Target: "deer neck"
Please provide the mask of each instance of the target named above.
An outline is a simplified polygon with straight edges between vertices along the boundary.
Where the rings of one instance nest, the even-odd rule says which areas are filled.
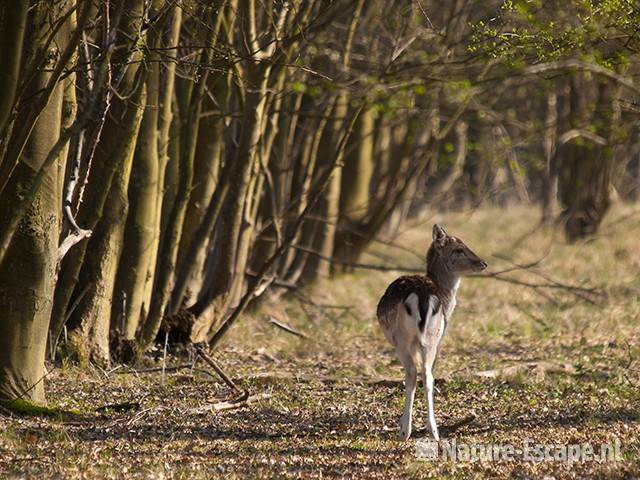
[[[446,312],[446,316],[450,316],[455,308],[457,291],[460,283],[460,276],[450,270],[441,262],[434,261],[427,264],[427,275],[437,286],[446,298],[447,305]]]

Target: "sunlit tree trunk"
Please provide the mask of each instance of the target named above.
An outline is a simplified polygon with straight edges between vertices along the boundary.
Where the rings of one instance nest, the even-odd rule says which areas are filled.
[[[193,242],[210,203],[220,176],[220,170],[224,155],[225,121],[229,114],[229,100],[231,93],[232,70],[214,75],[209,87],[215,101],[207,97],[204,101],[206,116],[201,119],[195,158],[194,173],[194,184],[187,209],[179,251],[178,270],[188,269],[190,277],[187,281],[184,292],[174,291],[172,298],[173,310],[181,308],[181,303],[186,302],[188,306],[195,302],[202,286],[204,265],[209,244],[209,234],[203,242]],[[195,244],[197,251],[191,256],[189,250]],[[233,41],[227,31],[227,42]],[[185,266],[186,260],[192,263]]]
[[[122,132],[128,130],[126,121],[119,122],[128,112],[126,102],[118,98],[114,98],[103,107],[113,104],[108,113],[96,151],[76,220],[78,224],[90,230],[95,228],[102,216],[113,179],[120,167],[124,156],[112,153],[121,149],[122,143],[127,141]],[[81,301],[88,292],[88,286],[82,285],[76,288],[81,269],[88,249],[88,242],[84,241],[75,246],[65,257],[61,265],[59,279],[56,285],[51,324],[51,335],[54,344],[68,317],[69,308]],[[125,64],[132,42],[140,40],[141,13],[142,9],[138,8],[138,15],[125,18],[124,12],[127,6],[135,6],[135,0],[130,3],[119,3],[111,17],[110,32],[115,32],[118,25],[122,27],[115,43],[121,47],[114,50],[119,54],[113,57],[112,65],[119,65],[119,69],[113,68],[113,75],[122,80],[118,87],[129,94],[136,90],[136,75],[138,62],[133,61],[136,66],[130,69]],[[107,82],[107,77],[102,77],[96,84],[96,90],[93,95],[109,98],[109,90],[102,82]],[[103,64],[99,68],[100,75],[106,71],[106,66],[111,60],[111,52],[102,57]],[[95,116],[101,116],[102,112],[92,112],[92,121],[96,121]],[[73,327],[80,327],[77,322]],[[86,351],[86,344],[81,349]],[[134,12],[133,7],[128,13]],[[104,37],[108,32],[102,32]]]
[[[330,105],[321,110],[321,116],[317,124],[313,122],[312,127],[307,134],[298,164],[294,172],[291,189],[291,200],[300,199],[291,218],[295,218],[301,214],[310,201],[309,196],[312,179],[315,177],[318,161],[320,146],[330,115]],[[284,258],[282,269],[285,280],[290,283],[296,283],[304,272],[310,257],[309,252],[302,251],[292,248]],[[306,222],[295,240],[295,244],[310,248],[317,231],[317,222],[312,220]],[[285,233],[289,233],[293,227],[293,222],[288,222],[285,226]]]
[[[197,221],[197,229],[195,223],[188,226],[193,229],[188,233],[189,243],[185,240],[181,243],[180,250],[181,256],[177,268],[175,281],[171,295],[171,313],[177,312],[184,304],[186,294],[196,292],[188,292],[189,284],[193,288],[199,274],[198,270],[204,267],[204,262],[200,263],[204,256],[206,261],[206,254],[208,247],[214,236],[214,229],[229,190],[228,173],[231,169],[230,161],[221,156],[229,157],[231,148],[227,150],[221,142],[215,149],[221,148],[219,154],[218,177],[215,181],[216,187],[205,208],[201,207],[202,216]],[[233,132],[235,124],[228,119],[229,112],[233,109],[231,102],[233,98],[231,82],[236,72],[231,68],[223,75],[219,75],[218,78],[226,78],[225,86],[220,85],[221,92],[216,89],[216,93],[221,93],[220,97],[217,101],[218,105],[225,117],[217,119],[222,123],[216,123],[216,129],[222,128],[225,139],[236,137]],[[234,36],[234,28],[236,20],[237,0],[233,0],[225,4],[226,8],[219,13],[225,16],[220,26],[227,43],[227,48],[231,48]],[[202,292],[207,289],[210,283],[203,278],[203,283],[197,286],[198,296],[202,296]],[[222,137],[217,140],[222,142]]]
[[[40,403],[44,401],[44,360],[56,273],[60,215],[62,202],[58,165],[47,170],[46,175],[12,239],[6,256],[0,267],[0,400],[24,399]],[[12,214],[12,205],[20,199],[24,186],[32,181],[59,137],[62,123],[64,90],[63,83],[55,86],[30,135],[17,165],[0,198],[0,220],[5,223]],[[47,12],[47,7],[40,5],[31,12],[31,34],[26,39],[26,47],[37,51],[56,18],[62,13],[60,4],[53,12]],[[27,95],[34,95],[46,86],[56,54],[49,54],[49,62],[28,84]],[[55,49],[64,49],[68,41],[72,19],[68,18],[56,36]],[[17,18],[3,17],[2,34],[9,31],[4,21],[15,22]],[[20,55],[20,45],[13,45],[14,52]],[[72,2],[61,2],[68,9]]]
[[[173,172],[167,173],[169,161],[170,134],[174,115],[173,108],[174,102],[175,76],[177,51],[173,50],[179,43],[180,32],[182,21],[182,9],[176,6],[172,9],[170,25],[166,41],[162,45],[174,51],[169,55],[175,60],[161,66],[160,81],[162,92],[159,96],[158,113],[158,167],[156,216],[153,228],[154,236],[146,253],[149,255],[143,303],[144,308],[141,312],[141,321],[145,320],[149,309],[156,273],[157,256],[161,239],[163,212],[166,205],[165,200],[167,196],[165,189],[167,175],[171,177]],[[176,155],[173,160],[176,164],[178,160]],[[173,178],[178,177],[174,173]]]
[[[322,220],[318,227],[318,233],[316,239],[316,249],[320,256],[313,259],[308,270],[310,280],[326,278],[331,274],[331,259],[333,255],[340,212],[340,190],[342,181],[343,163],[343,158],[335,158],[340,154],[338,145],[342,137],[345,119],[349,111],[349,95],[345,89],[341,89],[337,96],[334,106],[333,118],[328,129],[329,135],[324,157],[329,164],[335,163],[335,167],[328,187],[319,205],[318,213]],[[341,65],[343,73],[347,73],[349,69],[353,41],[364,4],[364,0],[358,0],[354,14],[349,25],[342,54]]]
[[[122,247],[128,207],[127,193],[135,146],[142,116],[146,95],[145,85],[141,80],[136,92],[131,99],[132,103],[128,108],[122,123],[125,129],[121,130],[120,141],[110,154],[119,167],[112,181],[111,188],[101,218],[94,231],[89,243],[90,255],[86,255],[79,278],[79,285],[89,287],[70,318],[69,325],[71,332],[69,339],[80,363],[89,360],[101,365],[108,365],[110,361],[109,338],[111,311],[116,273]],[[115,302],[114,308],[120,309],[120,302]]]
[[[543,140],[543,148],[545,159],[545,164],[543,176],[542,195],[542,217],[541,221],[546,223],[551,219],[557,203],[557,192],[558,188],[557,169],[553,161],[555,154],[557,135],[558,112],[557,109],[557,94],[554,87],[547,95],[545,125]]]
[[[220,303],[220,309],[224,310],[236,273],[239,236],[241,231],[246,198],[252,176],[252,168],[257,158],[261,129],[262,116],[264,115],[269,68],[265,69],[262,65],[248,64],[246,70],[246,76],[244,80],[248,84],[244,107],[240,139],[227,177],[220,180],[230,182],[218,225],[219,229],[214,248],[221,254],[215,266],[214,282],[193,307],[194,315],[198,316],[214,302]],[[199,321],[210,325],[214,318],[204,318]],[[204,331],[209,329],[198,325],[197,330]]]
[[[142,332],[139,341],[142,352],[154,341],[169,302],[175,271],[180,240],[193,180],[193,170],[202,109],[202,102],[210,72],[207,67],[194,85],[190,85],[184,95],[186,100],[184,104],[188,105],[187,111],[182,112],[184,116],[180,131],[181,138],[180,151],[179,177],[175,199],[169,214],[167,225],[158,254],[157,275],[153,294],[151,299],[149,314],[142,328]],[[221,25],[223,14],[212,6],[207,11],[211,18],[215,19],[213,27],[209,29],[205,37],[206,42],[200,59],[204,65],[208,66],[213,57],[213,51]]]
[[[154,258],[152,254],[154,242],[159,235],[157,223],[161,191],[159,187],[158,116],[160,77],[160,58],[153,49],[160,46],[159,30],[153,30],[148,40],[150,48],[147,59],[147,99],[134,155],[130,182],[128,188],[128,200],[129,206],[121,257],[119,261],[111,315],[111,329],[118,331],[125,340],[134,340],[143,309],[148,310],[148,304],[145,306],[145,291],[150,262]]]

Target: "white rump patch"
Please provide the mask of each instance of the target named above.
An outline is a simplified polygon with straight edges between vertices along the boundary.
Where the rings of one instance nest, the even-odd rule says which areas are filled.
[[[411,293],[405,300],[404,304],[406,309],[410,316],[414,319],[415,323],[419,328],[419,330],[425,330],[428,326],[434,313],[435,309],[436,313],[440,306],[439,303],[439,299],[434,295],[430,295],[428,299],[428,305],[425,314],[426,319],[423,320],[420,314],[419,298],[416,293]]]

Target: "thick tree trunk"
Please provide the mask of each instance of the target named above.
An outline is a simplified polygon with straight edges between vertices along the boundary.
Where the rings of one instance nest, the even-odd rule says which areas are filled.
[[[92,231],[101,219],[114,177],[121,167],[124,156],[112,153],[123,150],[122,144],[128,142],[123,136],[127,130],[127,122],[121,119],[129,114],[125,100],[117,98],[111,101],[112,105],[108,113],[101,137],[96,149],[82,204],[77,216],[77,223]],[[62,331],[68,314],[69,307],[87,293],[85,284],[78,288],[73,303],[72,299],[88,247],[88,242],[81,242],[65,256],[61,266],[59,280],[56,285],[51,325],[51,337],[54,344]],[[128,12],[131,16],[128,21],[123,20],[117,42],[122,47],[115,49],[118,55],[114,54],[112,66],[119,65],[119,69],[113,69],[120,79],[119,89],[124,92],[132,93],[137,85],[138,52],[133,58],[126,58],[132,41],[137,40],[142,16],[142,2],[138,0],[131,0],[128,4],[121,3],[113,19],[112,32],[119,23],[119,19],[126,6],[131,7]],[[126,60],[132,61],[131,65],[121,65]],[[105,62],[111,61],[109,55],[105,55]],[[105,86],[97,84],[95,89],[101,89]],[[108,99],[111,94],[108,90],[105,94]]]
[[[40,403],[44,402],[44,360],[56,273],[60,215],[62,199],[60,191],[57,166],[48,169],[32,203],[21,220],[9,246],[8,252],[0,266],[0,400],[11,400],[20,398]],[[23,188],[32,181],[58,139],[60,133],[64,92],[64,85],[60,83],[53,88],[48,104],[40,113],[16,167],[0,198],[0,220],[7,223],[13,212],[12,207],[24,193]],[[48,31],[51,27],[52,18],[43,11],[45,7],[38,7],[33,13],[33,39],[44,38],[38,30]],[[28,86],[28,92],[37,92],[46,86],[51,74],[51,65],[45,65]],[[55,48],[64,49],[69,39],[70,28],[66,24],[56,36]],[[17,51],[19,57],[20,45],[13,45]],[[55,59],[57,55],[53,54],[48,58]]]
[[[617,103],[621,87],[601,79],[591,90],[586,87],[585,74],[576,74],[571,80],[571,117],[573,129],[563,133],[556,153],[561,163],[559,176],[560,198],[563,208],[561,217],[564,221],[565,233],[568,241],[572,242],[594,234],[597,230],[610,205],[611,181],[614,172],[615,162],[614,149],[612,145],[615,125],[619,119],[620,112]],[[598,127],[595,134],[586,130],[587,125],[594,125]]]

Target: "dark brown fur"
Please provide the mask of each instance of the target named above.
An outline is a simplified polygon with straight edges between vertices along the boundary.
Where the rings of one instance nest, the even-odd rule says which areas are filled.
[[[424,275],[408,275],[397,278],[389,285],[378,304],[377,311],[377,315],[380,320],[387,319],[392,310],[402,304],[411,293],[416,293],[421,302],[428,302],[429,296],[434,295],[439,299],[440,308],[447,310],[450,298],[440,289],[432,279]]]

